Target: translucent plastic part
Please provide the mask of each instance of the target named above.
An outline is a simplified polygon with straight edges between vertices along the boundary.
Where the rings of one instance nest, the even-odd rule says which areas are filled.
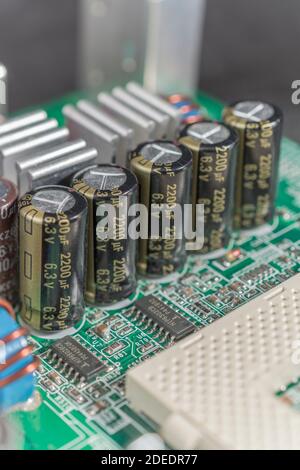
[[[190,94],[196,90],[199,75],[203,22],[205,14],[205,0],[186,0],[182,1],[170,0],[147,0],[148,6],[148,30],[146,46],[146,55],[144,77],[144,85],[154,92],[165,94],[180,92]]]
[[[189,94],[196,89],[198,79],[204,16],[206,0],[80,0],[79,7],[79,26],[80,30],[79,47],[79,66],[78,70],[79,88],[86,88],[103,89],[113,83],[122,85],[131,80],[142,81],[144,75],[145,86],[155,92],[164,93],[181,92]]]

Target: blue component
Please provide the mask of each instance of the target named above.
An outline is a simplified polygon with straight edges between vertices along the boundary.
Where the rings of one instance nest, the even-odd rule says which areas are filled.
[[[27,346],[27,339],[23,336],[8,342],[5,344],[1,341],[20,327],[13,318],[12,318],[4,307],[0,307],[0,414],[19,403],[25,402],[33,394],[34,388],[34,377],[33,373],[27,374],[13,381],[6,385],[2,385],[1,382],[8,377],[10,377],[22,369],[27,365],[33,362],[33,357],[31,354],[25,357],[19,359],[3,370],[1,366],[13,356]]]
[[[185,101],[181,101],[173,104],[174,107],[178,109],[179,109],[184,106],[189,106],[193,103],[189,100],[183,100]]]
[[[181,118],[182,122],[183,122],[188,119],[195,116],[199,116],[200,117],[205,115],[205,114],[204,110],[199,107],[190,110],[186,112],[185,113],[181,111]],[[186,99],[181,100],[183,101],[179,101],[176,103],[172,103],[172,106],[180,110],[185,106],[190,106],[194,104],[192,100]]]
[[[182,120],[184,120],[194,116],[200,116],[198,117],[205,115],[201,112],[198,111],[200,110],[193,110],[187,113],[182,114]]]

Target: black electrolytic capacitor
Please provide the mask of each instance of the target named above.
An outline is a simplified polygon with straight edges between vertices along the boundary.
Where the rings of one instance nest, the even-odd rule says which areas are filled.
[[[259,101],[239,101],[225,108],[223,115],[224,121],[238,131],[240,139],[237,169],[235,200],[235,227],[241,229],[250,230],[272,222],[275,211],[275,201],[278,178],[279,161],[283,119],[282,113],[279,108],[271,104]]]
[[[61,186],[44,186],[24,195],[19,202],[19,234],[20,256],[20,286],[21,316],[24,322],[30,325],[33,329],[43,332],[54,332],[76,327],[82,321],[84,313],[84,283],[86,263],[85,246],[85,240],[87,221],[87,203],[84,197],[72,189]]]
[[[148,214],[148,237],[140,240],[137,261],[138,272],[144,276],[161,277],[171,274],[182,268],[186,260],[186,241],[184,235],[183,224],[174,218],[174,208],[177,204],[184,215],[184,205],[190,203],[190,188],[192,164],[192,154],[186,147],[167,141],[154,141],[142,144],[131,154],[130,165],[132,170],[136,175],[139,181],[140,195],[139,202],[146,207]],[[154,230],[154,222],[156,218],[161,225],[159,231]],[[162,224],[162,218],[170,223]],[[162,212],[157,206],[164,206]]]
[[[11,182],[3,178],[0,178],[0,260],[0,297],[1,297],[9,301],[15,307],[17,306],[19,301],[18,282],[18,251],[17,234],[18,194],[16,186]]]
[[[136,290],[136,271],[135,267],[136,245],[136,240],[130,237],[127,232],[130,221],[128,210],[132,204],[137,203],[138,193],[138,182],[133,173],[122,167],[110,164],[90,166],[74,175],[72,187],[87,198],[89,208],[88,241],[88,265],[86,283],[86,300],[92,304],[111,304],[126,298]],[[106,212],[100,208],[105,205],[110,206],[114,212]],[[110,226],[104,224],[106,219]]]
[[[195,231],[197,222],[196,217],[196,204],[202,204],[204,208],[204,245],[198,252],[204,255],[226,248],[231,238],[233,222],[234,183],[236,164],[238,137],[235,131],[223,123],[206,121],[187,125],[181,133],[180,143],[190,149],[193,155],[193,180],[192,184],[193,214],[193,225]]]

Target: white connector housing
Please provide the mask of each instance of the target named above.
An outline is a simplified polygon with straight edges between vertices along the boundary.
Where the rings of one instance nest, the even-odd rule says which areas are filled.
[[[159,425],[161,435],[170,447],[180,449],[199,449],[222,448],[245,449],[300,449],[300,413],[275,396],[275,392],[300,377],[300,274],[297,274],[277,287],[253,300],[193,335],[138,366],[127,373],[126,395],[133,407],[146,415]]]

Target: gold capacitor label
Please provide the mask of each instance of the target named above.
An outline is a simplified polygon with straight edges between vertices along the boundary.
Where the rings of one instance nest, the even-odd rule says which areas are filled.
[[[19,231],[20,281],[21,313],[23,320],[33,328],[37,330],[41,329],[41,277],[42,255],[42,228],[44,213],[36,209],[31,205],[20,208]],[[32,196],[27,196],[26,205],[31,200]]]

